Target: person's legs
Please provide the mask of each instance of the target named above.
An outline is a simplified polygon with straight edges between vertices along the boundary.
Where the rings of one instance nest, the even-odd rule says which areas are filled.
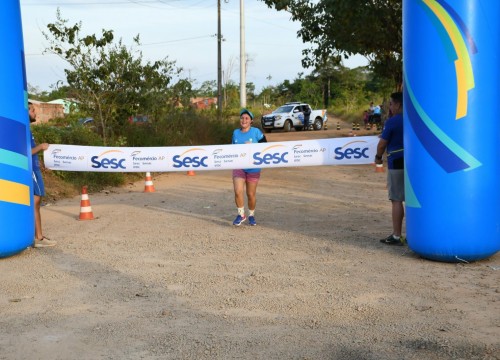
[[[244,199],[245,177],[244,179],[245,173],[241,170],[233,170],[233,184],[235,199],[235,203],[237,207],[238,214],[233,222],[233,225],[240,226],[242,222],[246,220],[244,209]]]
[[[42,198],[45,194],[45,190],[42,176],[40,170],[33,170],[33,180],[34,202],[35,231],[35,236],[34,247],[37,248],[46,247],[50,247],[54,246],[58,243],[47,238],[43,235],[41,217],[41,210],[40,212]]]
[[[383,243],[391,245],[404,245],[401,241],[402,229],[402,224],[404,216],[404,208],[403,203],[405,199],[404,188],[404,169],[388,169],[387,179],[388,193],[392,208],[391,214],[393,229],[393,233],[386,238],[379,240]]]
[[[393,235],[400,237],[401,237],[402,233],[402,224],[404,216],[404,209],[403,202],[399,201],[392,201],[392,215],[393,231]]]
[[[258,183],[258,182],[251,181],[247,181],[246,184],[246,190],[248,201],[248,206],[249,210],[253,212],[255,210],[256,206],[256,191]]]
[[[35,195],[34,196],[34,202],[35,222],[35,239],[38,240],[42,240],[43,238],[40,209],[41,205],[41,196]]]
[[[239,208],[243,208],[244,206],[244,195],[245,183],[245,179],[238,177],[233,177],[233,183],[235,199],[235,203],[238,209]]]
[[[255,219],[256,197],[256,191],[257,187],[260,177],[260,172],[253,172],[251,173],[247,173],[246,182],[246,192],[248,201],[249,217],[249,225],[254,226],[257,224]]]
[[[41,220],[41,215],[40,211],[42,198],[45,194],[45,189],[42,175],[40,169],[34,169],[32,174],[33,178],[33,184],[34,204],[35,226],[35,240],[42,240],[44,236],[43,236]]]

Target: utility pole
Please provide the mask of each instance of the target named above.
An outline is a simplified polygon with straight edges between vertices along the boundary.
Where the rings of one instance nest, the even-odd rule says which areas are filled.
[[[218,120],[222,120],[222,93],[221,89],[222,79],[222,73],[221,50],[221,44],[222,40],[221,29],[221,4],[220,0],[217,1],[218,8],[218,21],[217,44],[218,62],[217,79],[218,77],[217,84],[217,110]]]
[[[245,109],[246,105],[246,65],[245,44],[245,35],[244,12],[244,0],[240,0],[240,106]]]

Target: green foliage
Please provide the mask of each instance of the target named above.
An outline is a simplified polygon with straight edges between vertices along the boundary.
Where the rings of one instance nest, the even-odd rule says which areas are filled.
[[[82,172],[60,171],[54,171],[55,175],[63,180],[72,184],[79,188],[85,185],[89,188],[90,191],[99,191],[107,187],[116,187],[124,185],[131,174],[129,174],[110,172]],[[137,174],[135,177],[138,178]]]
[[[36,87],[32,86],[28,83],[28,90],[30,95],[30,99],[39,100],[37,101],[47,102],[58,99],[69,98],[75,98],[76,95],[73,89],[66,85],[61,85],[62,81],[58,81],[58,83],[50,86],[51,90],[50,92],[45,90],[41,90]]]
[[[386,78],[391,78],[399,88],[402,83],[402,0],[262,0],[270,7],[280,10],[285,10],[291,13],[293,21],[300,21],[302,26],[298,33],[305,43],[312,44],[311,48],[304,50],[303,66],[308,67],[314,66],[319,67],[329,58],[333,56],[337,64],[342,59],[358,53],[367,57],[374,72]]]
[[[143,147],[158,146],[175,146],[224,144],[230,142],[232,129],[231,124],[226,121],[217,121],[215,111],[209,111],[197,112],[190,110],[187,111],[172,111],[164,115],[150,124],[140,125],[129,125],[124,132],[127,140],[127,146]]]
[[[291,101],[299,101],[309,103],[314,109],[327,108],[330,114],[355,113],[360,109],[367,108],[370,101],[381,101],[393,90],[393,84],[391,80],[377,76],[367,68],[363,67],[349,69],[332,61],[324,63],[322,67],[318,68],[309,75],[303,78],[301,73],[294,81],[286,80],[278,86],[265,88],[256,99],[260,105],[259,110],[263,112],[268,112],[278,106]],[[263,108],[262,104],[271,104],[271,108],[267,110]]]
[[[68,21],[62,18],[58,10],[56,22],[47,25],[49,32],[44,34],[50,45],[47,50],[58,55],[68,63],[69,68],[65,70],[68,85],[74,92],[74,96],[79,103],[79,110],[93,117],[98,124],[104,143],[108,142],[108,137],[119,136],[122,127],[130,115],[143,114],[156,115],[158,111],[165,107],[172,106],[178,103],[186,103],[189,98],[191,91],[190,84],[186,81],[181,79],[177,84],[173,84],[173,79],[181,70],[175,68],[175,63],[166,59],[153,62],[144,61],[141,52],[126,48],[120,40],[114,44],[113,32],[109,30],[102,30],[101,36],[81,34],[82,23],[67,26]],[[136,45],[140,45],[138,35],[134,40]],[[165,99],[173,99],[174,104],[167,103]]]
[[[54,126],[50,123],[34,125],[31,128],[33,135],[38,143],[61,144],[96,146],[102,146],[104,145],[101,137],[91,128],[80,125],[69,125],[66,127],[58,127]]]
[[[52,126],[48,124],[41,124],[37,125],[32,125],[31,128],[32,133],[37,143],[61,144],[63,144],[62,139],[63,137],[64,129]]]
[[[200,87],[196,92],[196,95],[200,97],[216,97],[217,95],[217,81],[215,80],[212,80],[208,81],[204,81]]]

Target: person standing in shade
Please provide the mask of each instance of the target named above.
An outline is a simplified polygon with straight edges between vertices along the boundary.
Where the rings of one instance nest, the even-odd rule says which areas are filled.
[[[391,235],[386,238],[380,240],[382,243],[390,245],[404,245],[402,238],[402,226],[404,215],[404,207],[403,202],[405,201],[404,182],[404,156],[403,133],[403,96],[401,92],[396,92],[391,94],[389,106],[393,116],[387,120],[379,140],[377,147],[377,152],[375,158],[375,164],[383,164],[383,154],[387,151],[387,180],[389,199],[392,204],[392,223],[393,231]]]
[[[237,169],[232,171],[236,208],[237,206],[237,215],[233,223],[234,226],[240,226],[247,218],[245,214],[244,204],[245,190],[246,190],[248,208],[249,212],[248,217],[249,225],[254,226],[257,224],[255,219],[256,197],[256,191],[260,176],[261,169]],[[265,135],[259,129],[252,126],[254,115],[247,109],[240,110],[240,128],[234,130],[232,138],[232,144],[246,144],[267,142]]]
[[[310,123],[310,116],[312,111],[309,105],[304,105],[304,109],[303,113],[304,117],[304,130],[312,130],[312,128],[310,129],[311,124]]]
[[[373,123],[378,126],[380,126],[381,122],[382,110],[380,106],[381,105],[377,105],[373,107]]]
[[[50,247],[54,246],[58,243],[49,239],[43,235],[40,209],[42,196],[45,196],[45,189],[39,162],[38,154],[40,151],[47,150],[49,146],[48,142],[37,145],[30,129],[32,161],[32,169],[34,200],[35,222],[35,233],[34,246],[35,248]],[[30,123],[36,122],[36,112],[33,104],[29,101],[29,115]]]
[[[374,121],[373,123],[374,104],[373,102],[374,101],[370,102],[369,111],[368,109],[369,124],[372,125],[373,125]]]

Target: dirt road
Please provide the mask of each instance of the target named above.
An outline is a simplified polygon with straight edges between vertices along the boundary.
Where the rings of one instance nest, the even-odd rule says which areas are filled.
[[[65,199],[41,208],[46,236],[59,242],[56,248],[27,250],[16,256],[0,260],[0,359],[383,359],[500,359],[500,253],[486,260],[470,264],[446,264],[422,259],[405,247],[391,247],[378,242],[391,231],[390,204],[386,199],[385,174],[376,173],[371,166],[264,169],[258,191],[257,226],[232,227],[235,212],[230,171],[197,172],[192,178],[184,173],[153,174],[155,193],[143,193],[144,181],[126,187],[89,195],[95,221],[78,221],[80,197]],[[336,136],[336,130],[278,133],[268,135],[269,141],[277,141]]]

